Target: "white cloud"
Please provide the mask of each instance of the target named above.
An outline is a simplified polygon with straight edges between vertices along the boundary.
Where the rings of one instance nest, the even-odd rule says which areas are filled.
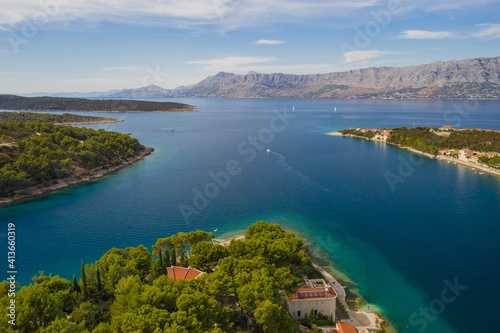
[[[211,71],[230,71],[235,69],[233,68],[238,68],[239,66],[252,64],[269,62],[277,60],[276,58],[268,57],[227,57],[223,58],[220,58],[204,60],[194,61],[188,62],[192,64],[196,64],[207,65],[201,69]]]
[[[106,67],[99,69],[102,71],[117,71],[133,73],[145,73],[147,72],[147,68],[138,66],[121,66],[116,67]]]
[[[286,41],[278,40],[272,40],[262,39],[255,42],[255,44],[270,45],[284,44],[285,42]]]
[[[378,57],[382,55],[389,54],[394,54],[394,52],[378,50],[358,50],[360,51],[356,51],[346,52],[344,55],[344,63],[347,63],[360,61]]]
[[[472,34],[473,37],[476,37],[488,39],[493,39],[500,38],[500,24],[480,24],[479,27],[483,27],[484,28],[480,31]]]
[[[310,0],[192,0],[188,1],[182,0],[88,0],[84,1],[72,0],[56,0],[50,1],[28,0],[1,0],[0,27],[18,26],[26,22],[30,22],[37,28],[42,28],[48,23],[58,22],[79,21],[95,22],[106,21],[153,25],[160,25],[189,26],[213,23],[232,26],[241,26],[250,25],[258,21],[269,21],[292,20],[302,17],[314,17],[318,15],[331,15],[342,16],[346,11],[371,7],[377,4],[377,0]]]
[[[447,31],[440,31],[432,32],[434,31],[416,30],[406,30],[402,32],[399,38],[406,39],[441,39],[454,37],[452,33]]]

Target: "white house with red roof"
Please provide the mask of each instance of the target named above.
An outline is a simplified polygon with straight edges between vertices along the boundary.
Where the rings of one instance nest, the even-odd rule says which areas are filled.
[[[292,317],[294,319],[300,319],[310,314],[311,310],[316,315],[320,313],[327,316],[332,316],[335,321],[336,299],[337,295],[332,287],[326,284],[326,282],[322,279],[317,279],[315,280],[308,280],[306,287],[297,288],[294,293],[289,297],[292,299],[285,301],[285,308]]]

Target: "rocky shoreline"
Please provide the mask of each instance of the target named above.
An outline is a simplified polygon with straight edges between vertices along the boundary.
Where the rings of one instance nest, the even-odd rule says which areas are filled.
[[[37,197],[63,189],[72,186],[100,178],[111,173],[133,164],[143,159],[154,151],[154,148],[149,147],[145,147],[145,149],[137,155],[123,160],[120,164],[115,166],[107,165],[85,171],[81,173],[73,175],[68,178],[58,180],[56,184],[44,187],[39,187],[35,186],[24,190],[19,191],[15,195],[5,198],[0,198],[0,206],[11,204],[23,200]]]

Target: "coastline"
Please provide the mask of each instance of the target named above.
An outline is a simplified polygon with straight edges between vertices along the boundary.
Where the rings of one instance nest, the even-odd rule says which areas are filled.
[[[338,136],[353,137],[367,140],[371,141],[380,142],[398,147],[398,148],[410,151],[414,153],[422,155],[432,159],[441,160],[453,163],[472,168],[476,169],[493,176],[500,178],[500,170],[495,169],[481,164],[460,160],[457,158],[453,158],[441,155],[434,155],[429,153],[423,152],[413,148],[409,147],[402,146],[398,144],[382,141],[384,140],[371,139],[354,135],[346,134],[348,135],[343,134],[339,132],[327,132],[326,135]]]
[[[56,184],[44,187],[33,187],[19,191],[21,192],[10,197],[0,198],[0,207],[14,203],[22,200],[34,198],[76,185],[87,182],[91,180],[97,179],[133,164],[143,159],[154,151],[154,148],[146,147],[139,155],[128,158],[123,161],[118,165],[112,166],[107,165],[99,167],[76,174],[68,178],[58,180]]]
[[[79,122],[71,122],[57,123],[53,123],[54,125],[58,125],[62,126],[67,125],[79,125],[94,124],[113,123],[124,122],[124,120],[112,118],[106,118],[102,120],[89,121]]]
[[[315,258],[307,249],[306,251],[312,262],[314,268],[315,268],[322,274],[324,279],[336,292],[338,301],[342,304],[349,316],[349,319],[342,319],[341,321],[352,325],[356,327],[358,333],[365,333],[382,332],[386,330],[382,326],[382,324],[386,324],[391,325],[389,321],[382,315],[378,313],[358,310],[359,309],[352,310],[346,301],[351,301],[348,296],[346,290],[347,287],[341,284],[336,278],[332,276],[324,266],[319,265],[318,259],[329,262],[329,259],[319,258]],[[245,236],[240,233],[234,232],[227,235],[229,236],[218,238],[213,240],[226,248],[232,240],[245,240]]]

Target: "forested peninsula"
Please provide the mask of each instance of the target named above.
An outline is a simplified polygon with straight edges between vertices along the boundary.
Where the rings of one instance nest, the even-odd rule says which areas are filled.
[[[0,122],[24,122],[33,121],[48,122],[56,124],[56,125],[61,124],[73,125],[76,124],[88,124],[107,123],[122,122],[123,120],[112,118],[103,117],[85,116],[74,114],[69,113],[59,114],[43,113],[27,112],[11,112],[5,111],[0,113]]]
[[[38,195],[92,179],[103,175],[135,162],[149,154],[154,150],[140,144],[138,140],[122,133],[59,125],[48,122],[35,121],[17,122],[0,122],[0,204],[8,203],[25,198]]]
[[[16,297],[17,313],[16,326],[9,324],[9,316],[0,316],[0,325],[7,332],[87,332],[202,333],[207,332],[216,333],[246,331],[265,332],[298,332],[298,322],[293,320],[282,308],[283,301],[293,293],[295,288],[304,284],[303,276],[323,278],[315,268],[305,250],[304,242],[293,233],[285,231],[277,224],[268,224],[261,220],[247,229],[244,241],[233,239],[227,247],[213,243],[214,233],[199,230],[158,239],[151,252],[143,245],[121,249],[113,248],[94,263],[81,264],[81,272],[75,272],[72,282],[61,277],[42,274],[33,277],[34,284],[20,288]],[[10,285],[8,281],[0,283],[0,307],[6,310],[10,298],[6,295]],[[198,270],[197,277],[176,276],[170,271],[175,264],[178,271],[188,266]]]
[[[346,129],[335,132],[327,133],[333,135],[340,135],[351,136],[389,143],[408,150],[430,157],[456,164],[460,164],[471,167],[473,171],[481,173],[485,172],[500,177],[500,130],[484,129],[471,129],[465,128],[459,129],[446,125],[440,128],[434,127],[422,127],[408,128],[404,127],[389,129]]]
[[[31,111],[94,111],[117,112],[144,112],[148,111],[167,112],[185,112],[194,111],[193,106],[181,103],[167,102],[157,102],[133,100],[119,100],[109,99],[105,100],[95,99],[70,98],[54,97],[24,97],[13,95],[0,95],[0,109],[8,110]]]

